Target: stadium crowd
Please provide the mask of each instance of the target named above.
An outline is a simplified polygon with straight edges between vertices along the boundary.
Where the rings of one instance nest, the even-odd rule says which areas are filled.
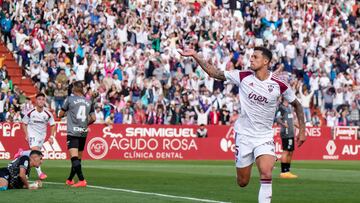
[[[360,95],[359,91],[360,77],[360,2],[353,0],[290,1],[286,0],[260,1],[239,1],[239,9],[228,9],[222,0],[210,1],[161,1],[138,0],[112,1],[90,0],[1,0],[0,5],[1,30],[3,41],[14,53],[25,77],[30,77],[39,90],[47,95],[48,107],[58,112],[68,94],[73,82],[80,80],[86,85],[86,97],[96,102],[95,111],[98,123],[153,124],[202,124],[229,125],[235,122],[238,115],[239,103],[236,86],[209,78],[193,59],[180,57],[177,50],[191,48],[199,52],[209,63],[214,64],[221,70],[248,69],[250,65],[250,57],[255,46],[265,46],[273,50],[273,60],[272,69],[292,86],[303,106],[307,125],[347,126],[359,124]],[[12,84],[8,76],[5,65],[1,65],[0,76],[1,84],[0,117],[1,121],[20,121],[22,116],[31,106],[31,100]],[[324,117],[327,123],[322,123]]]

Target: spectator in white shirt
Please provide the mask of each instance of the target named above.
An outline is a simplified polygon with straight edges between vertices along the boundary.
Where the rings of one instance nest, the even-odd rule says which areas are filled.
[[[320,100],[319,95],[319,77],[317,73],[313,73],[310,79],[310,86],[312,91],[314,91],[314,103],[316,107],[319,106],[319,98]]]
[[[336,126],[337,124],[338,118],[337,118],[335,110],[334,110],[327,112],[326,120],[327,124],[327,127],[331,127],[332,128]]]
[[[104,119],[104,115],[102,111],[101,112],[101,107],[99,106],[97,106],[95,110],[95,113],[96,121],[93,123],[102,124],[105,122]]]
[[[293,65],[294,67],[295,60],[297,56],[296,49],[296,47],[293,41],[291,41],[288,45],[287,44],[285,49],[287,58],[290,59],[292,67]]]
[[[299,88],[300,98],[300,103],[301,103],[303,107],[304,113],[306,120],[306,122],[310,122],[311,120],[310,104],[312,96],[313,96],[314,92],[315,91],[311,90],[310,94],[307,89],[306,89],[303,94],[303,84],[300,84],[300,90]]]
[[[46,88],[49,80],[49,75],[47,71],[48,68],[47,67],[43,67],[41,71],[40,72],[40,90],[42,90],[42,88]]]

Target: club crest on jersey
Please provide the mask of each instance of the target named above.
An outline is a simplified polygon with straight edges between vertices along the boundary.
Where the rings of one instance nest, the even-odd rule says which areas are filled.
[[[271,93],[273,91],[274,87],[273,85],[268,85],[268,91]]]

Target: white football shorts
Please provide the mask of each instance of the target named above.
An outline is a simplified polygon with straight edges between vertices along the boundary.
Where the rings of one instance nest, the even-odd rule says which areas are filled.
[[[30,148],[35,147],[43,148],[42,147],[43,145],[45,140],[45,136],[33,136],[29,135],[28,140],[29,146]]]
[[[248,166],[254,163],[257,157],[261,156],[262,155],[270,155],[274,156],[274,159],[276,159],[275,149],[275,145],[272,136],[271,138],[267,138],[261,139],[247,136],[236,133],[235,136],[236,147],[235,150],[235,158],[236,168],[243,168]]]

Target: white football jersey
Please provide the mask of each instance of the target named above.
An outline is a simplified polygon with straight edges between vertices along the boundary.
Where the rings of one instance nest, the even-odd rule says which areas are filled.
[[[240,116],[235,123],[234,128],[239,135],[244,135],[248,137],[265,138],[273,139],[273,131],[272,127],[278,103],[278,99],[282,94],[287,101],[292,102],[296,99],[294,92],[286,84],[271,73],[268,79],[262,81],[256,78],[254,72],[249,70],[245,71],[234,70],[232,71],[224,71],[227,81],[236,84],[239,88],[240,110]]]
[[[45,109],[41,112],[39,112],[34,108],[28,112],[23,118],[23,123],[27,124],[28,135],[31,136],[41,137],[45,138],[46,137],[47,129],[47,124],[49,123],[50,127],[51,126],[55,125],[55,122],[53,116],[49,111]]]

